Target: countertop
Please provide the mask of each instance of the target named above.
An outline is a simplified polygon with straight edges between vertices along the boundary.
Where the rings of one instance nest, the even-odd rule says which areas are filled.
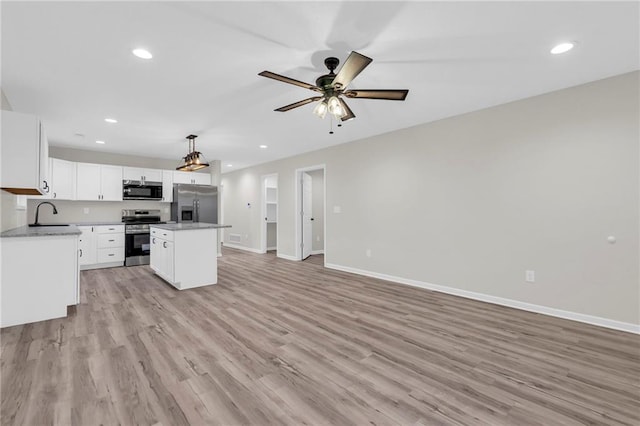
[[[176,223],[154,224],[150,224],[150,227],[167,230],[173,231],[192,230],[204,229],[231,228],[231,225],[216,224],[208,223],[197,222],[195,223]]]
[[[0,238],[17,237],[38,237],[59,236],[80,235],[81,231],[74,225],[64,226],[52,226],[30,227],[25,225],[20,227],[8,230],[0,233]]]
[[[74,223],[74,225],[79,226],[106,226],[119,225],[123,225],[125,224],[121,221],[104,221],[100,222],[90,222]]]

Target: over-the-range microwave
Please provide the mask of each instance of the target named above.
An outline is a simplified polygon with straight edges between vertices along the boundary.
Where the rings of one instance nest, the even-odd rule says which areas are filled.
[[[123,200],[152,200],[161,201],[163,196],[162,193],[162,182],[141,181],[133,180],[123,180]]]

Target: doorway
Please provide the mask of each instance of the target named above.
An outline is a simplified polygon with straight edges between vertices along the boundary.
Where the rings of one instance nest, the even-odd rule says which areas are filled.
[[[278,174],[263,175],[261,179],[262,205],[262,217],[263,219],[261,229],[261,253],[273,250],[277,251],[278,237],[277,239],[278,230],[277,226],[278,222]]]
[[[296,170],[296,215],[296,260],[305,260],[312,255],[325,254],[325,243],[326,231],[325,227],[326,199],[326,192],[325,165],[319,165]]]

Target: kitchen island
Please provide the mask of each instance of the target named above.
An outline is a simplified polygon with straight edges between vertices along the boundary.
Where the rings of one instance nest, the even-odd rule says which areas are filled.
[[[35,227],[23,226],[0,233],[1,263],[1,304],[0,327],[6,327],[67,316],[67,306],[79,304],[78,238],[81,232],[75,225],[65,226],[41,226]]]
[[[156,274],[175,287],[180,290],[215,284],[217,283],[217,253],[218,230],[222,228],[230,228],[226,225],[195,222],[197,223],[177,223],[155,224],[150,225],[151,249],[150,267]]]

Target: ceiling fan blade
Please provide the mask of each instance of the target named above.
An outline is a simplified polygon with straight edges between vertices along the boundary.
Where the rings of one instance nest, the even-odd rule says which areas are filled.
[[[339,98],[338,98],[342,107],[345,112],[345,114],[341,117],[341,121],[347,121],[352,119],[355,118],[355,115],[346,103],[340,96]]]
[[[275,111],[285,112],[298,107],[308,104],[312,102],[317,101],[323,98],[322,96],[316,96],[318,97],[313,97],[300,101],[284,106],[274,110]]]
[[[353,50],[334,79],[332,85],[337,89],[343,89],[359,74],[372,62],[372,59],[356,52]]]
[[[286,83],[292,84],[301,87],[316,91],[322,91],[318,87],[301,81],[284,76],[274,73],[267,71],[262,72],[257,75],[280,81]]]
[[[383,89],[379,90],[350,90],[343,92],[343,95],[349,98],[377,99],[386,100],[392,100],[403,101],[406,99],[408,92],[406,89],[402,90],[386,90]]]

